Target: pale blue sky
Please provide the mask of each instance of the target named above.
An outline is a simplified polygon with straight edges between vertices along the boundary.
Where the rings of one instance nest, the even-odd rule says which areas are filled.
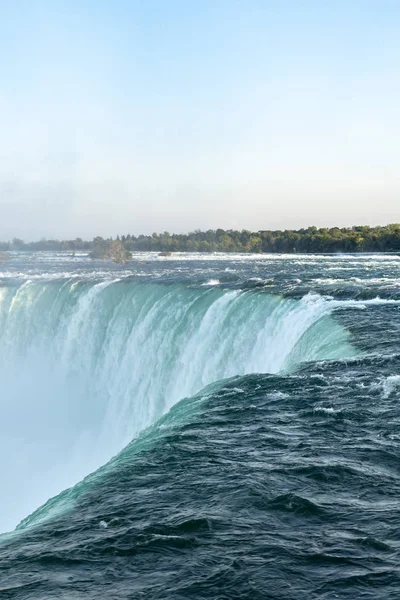
[[[400,220],[400,2],[396,0],[200,0],[0,0],[0,239],[20,236],[27,239],[151,232],[155,230],[186,231],[197,228],[291,228],[315,225],[383,224]]]

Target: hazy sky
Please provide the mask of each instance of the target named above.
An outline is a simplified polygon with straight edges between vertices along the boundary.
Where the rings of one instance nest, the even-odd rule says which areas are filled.
[[[0,0],[0,239],[108,235],[166,230],[177,232],[215,227],[260,229],[386,223],[400,220],[400,0]]]

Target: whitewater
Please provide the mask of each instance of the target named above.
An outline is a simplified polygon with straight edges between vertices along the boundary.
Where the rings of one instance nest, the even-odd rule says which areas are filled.
[[[92,260],[84,254],[71,256],[66,253],[16,253],[0,267],[0,445],[1,459],[0,538],[0,590],[9,598],[142,598],[262,597],[271,598],[395,597],[400,592],[395,565],[399,546],[393,536],[399,516],[399,439],[397,433],[400,367],[399,363],[400,257],[396,255],[268,255],[178,254],[168,257],[138,252],[126,266]],[[152,574],[143,562],[145,555],[157,561]],[[106,568],[117,577],[99,576]],[[272,539],[264,529],[277,532]]]

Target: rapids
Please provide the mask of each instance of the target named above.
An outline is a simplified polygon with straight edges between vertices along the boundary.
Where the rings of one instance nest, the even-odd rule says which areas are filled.
[[[334,598],[393,600],[399,598],[400,452],[400,349],[400,257],[396,255],[314,256],[207,255],[183,254],[164,258],[149,254],[137,254],[128,266],[92,261],[85,255],[15,253],[0,272],[0,474],[3,490],[0,503],[0,591],[7,600],[130,598],[173,599],[330,600]]]

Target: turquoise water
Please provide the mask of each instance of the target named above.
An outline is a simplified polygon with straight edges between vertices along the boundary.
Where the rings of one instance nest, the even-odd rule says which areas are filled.
[[[91,261],[85,255],[45,254],[18,254],[2,266],[0,296],[1,453],[0,474],[4,490],[0,503],[0,588],[5,598],[397,598],[400,590],[397,572],[399,511],[398,430],[400,385],[399,321],[400,297],[400,259],[397,255],[303,256],[180,255],[167,258],[138,254],[132,264],[121,266]]]

